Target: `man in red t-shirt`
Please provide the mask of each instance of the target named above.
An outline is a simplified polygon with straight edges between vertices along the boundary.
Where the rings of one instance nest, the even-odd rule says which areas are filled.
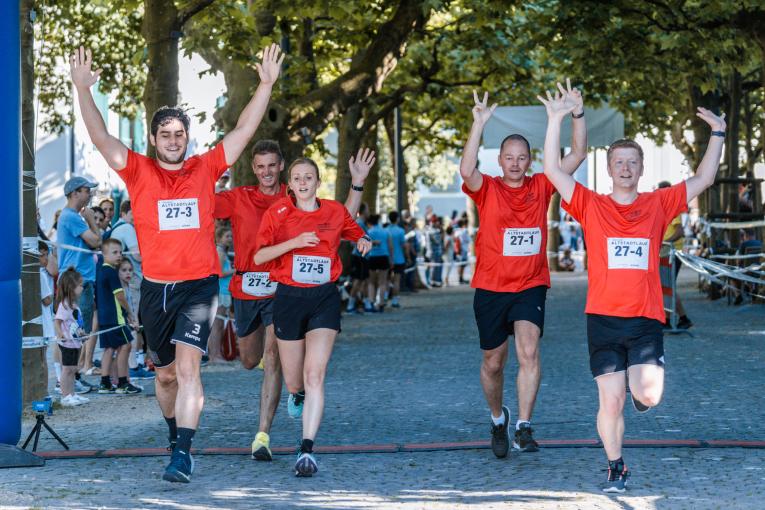
[[[659,269],[659,253],[666,228],[679,213],[687,210],[687,203],[713,184],[720,160],[726,127],[724,118],[700,107],[697,115],[711,126],[712,134],[705,154],[694,176],[681,183],[649,193],[637,193],[638,181],[643,172],[643,151],[633,140],[618,140],[611,145],[607,155],[608,171],[612,181],[612,193],[602,196],[579,184],[561,168],[558,159],[561,120],[573,109],[565,100],[566,91],[558,84],[559,92],[540,99],[547,107],[548,123],[544,151],[544,172],[561,195],[564,207],[583,227],[589,262],[586,312],[591,371],[598,387],[600,407],[597,417],[597,426],[609,463],[605,492],[624,492],[629,474],[622,457],[624,425],[623,414],[627,383],[635,409],[642,413],[658,404],[662,396],[664,383],[663,321],[664,316]]]
[[[200,361],[207,348],[207,339],[217,306],[218,278],[221,269],[214,241],[214,185],[223,172],[236,161],[255,132],[264,114],[283,59],[275,43],[264,50],[262,63],[255,64],[261,81],[253,97],[240,116],[236,126],[211,151],[185,159],[188,144],[189,118],[181,108],[161,107],[151,119],[150,142],[156,149],[156,157],[152,159],[129,150],[119,139],[109,134],[89,88],[97,82],[101,70],[93,72],[91,52],[81,47],[70,59],[72,81],[76,87],[81,114],[93,144],[125,183],[131,198],[144,275],[139,313],[152,359],[156,367],[156,396],[169,429],[172,456],[162,478],[172,482],[189,482],[194,467],[190,452],[192,439],[197,427],[204,400],[200,374]]]
[[[509,449],[510,411],[503,403],[504,369],[508,354],[508,336],[514,335],[519,368],[517,378],[518,414],[512,448],[525,452],[538,451],[538,446],[532,435],[530,421],[540,382],[539,340],[543,330],[546,293],[550,283],[547,261],[547,212],[554,188],[544,174],[526,175],[531,163],[530,145],[522,135],[512,134],[503,139],[498,160],[503,176],[488,177],[477,170],[477,156],[481,135],[496,106],[487,107],[488,93],[481,102],[474,91],[473,124],[463,152],[460,168],[464,192],[474,200],[478,209],[480,227],[475,241],[476,265],[471,285],[475,288],[474,309],[483,357],[481,368],[481,382],[492,416],[492,450],[499,459],[505,457]],[[586,156],[586,128],[581,94],[569,86],[568,100],[575,110],[570,153],[563,158],[562,163],[566,173],[573,173]]]
[[[261,394],[258,432],[250,447],[253,460],[272,461],[269,434],[281,393],[282,373],[273,321],[273,299],[277,284],[272,282],[267,268],[254,262],[256,250],[256,238],[264,213],[275,203],[286,196],[288,187],[280,182],[280,175],[284,168],[284,160],[278,142],[271,140],[259,140],[252,148],[252,170],[258,181],[258,186],[242,186],[215,194],[215,219],[229,219],[233,232],[235,257],[234,261],[235,273],[232,277],[229,286],[233,299],[236,321],[236,330],[241,363],[249,371],[263,361],[264,372]],[[360,206],[364,182],[369,172],[374,156],[372,151],[360,150],[356,158],[351,157],[349,163],[352,185],[345,205],[351,216],[355,216]],[[296,418],[300,416],[304,394],[290,395],[289,415]]]

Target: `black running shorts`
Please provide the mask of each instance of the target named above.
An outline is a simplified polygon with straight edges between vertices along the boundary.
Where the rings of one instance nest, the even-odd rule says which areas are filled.
[[[299,340],[304,339],[307,332],[315,329],[326,328],[335,330],[339,332],[341,328],[341,298],[335,282],[329,282],[318,286],[305,288],[286,285],[280,283],[277,288],[273,305],[273,321],[277,338],[281,340]]]
[[[382,270],[386,271],[390,269],[390,262],[389,257],[385,256],[377,256],[373,257],[370,257],[368,262],[369,270]]]
[[[256,331],[261,324],[267,327],[273,324],[273,298],[262,299],[254,300],[233,298],[236,329],[236,333],[239,338],[245,337]]]
[[[587,325],[588,345],[590,357],[590,366],[593,377],[626,370],[630,366],[640,364],[648,364],[660,366],[664,366],[663,334],[662,323],[658,320],[641,317],[620,317],[591,314],[587,314]]]
[[[368,260],[364,257],[357,255],[351,255],[351,266],[350,275],[352,279],[357,280],[366,280],[369,276],[369,265]]]
[[[547,286],[537,286],[516,293],[508,292],[497,292],[481,289],[476,289],[473,308],[479,332],[480,344],[482,350],[491,350],[500,346],[506,341],[508,336],[514,334],[514,322],[521,320],[529,321],[539,327],[541,338],[544,328],[544,317]]]
[[[111,348],[115,349],[130,342],[133,337],[131,332],[126,325],[121,327],[121,328],[105,332],[99,334],[99,344],[102,349]],[[109,329],[115,326],[103,326],[99,325],[100,328],[105,329]]]
[[[393,267],[393,273],[396,274],[405,274],[406,264],[394,264]]]
[[[171,365],[175,360],[175,344],[179,342],[196,348],[205,353],[210,330],[216,313],[218,296],[218,275],[212,275],[206,278],[166,284],[152,282],[144,278],[141,285],[141,301],[139,307],[139,319],[144,328],[144,332],[152,361],[159,368]]]

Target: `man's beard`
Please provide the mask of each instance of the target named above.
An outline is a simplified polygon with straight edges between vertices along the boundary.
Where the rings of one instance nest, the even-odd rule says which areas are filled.
[[[186,150],[185,146],[182,151],[179,151],[179,155],[177,159],[173,160],[169,159],[163,155],[162,151],[158,150],[156,151],[156,155],[157,159],[167,164],[176,164],[180,163],[184,161]]]

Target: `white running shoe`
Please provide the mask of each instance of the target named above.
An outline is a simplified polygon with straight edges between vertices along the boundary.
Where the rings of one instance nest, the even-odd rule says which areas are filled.
[[[71,407],[78,406],[83,404],[83,402],[77,398],[75,394],[71,394],[61,398],[60,402],[63,407]]]
[[[81,395],[75,393],[74,396],[78,401],[83,404],[91,402],[90,401],[90,399]]]

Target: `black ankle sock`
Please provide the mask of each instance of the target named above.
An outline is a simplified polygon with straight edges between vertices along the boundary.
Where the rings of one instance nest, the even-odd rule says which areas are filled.
[[[178,432],[176,418],[174,417],[170,418],[164,417],[169,429],[169,441],[173,442],[177,441]]]
[[[195,433],[195,429],[183,428],[179,427],[178,430],[177,449],[187,452],[190,452],[191,447],[192,439]]]
[[[314,441],[309,439],[303,439],[301,445],[301,451],[305,453],[312,453],[313,449]]]
[[[121,386],[125,386],[128,384],[127,377],[119,377],[118,380],[118,386],[123,387]]]
[[[614,470],[615,471],[620,472],[623,470],[624,464],[623,457],[620,457],[619,459],[611,461],[609,459],[609,468]]]
[[[102,376],[101,379],[101,384],[108,386],[112,386],[111,385],[110,377],[108,375],[106,376]]]
[[[79,371],[75,373],[75,379],[77,380],[81,380],[81,375]]]
[[[296,405],[298,405],[305,400],[305,392],[306,391],[302,390],[294,394],[295,396],[295,401]]]

